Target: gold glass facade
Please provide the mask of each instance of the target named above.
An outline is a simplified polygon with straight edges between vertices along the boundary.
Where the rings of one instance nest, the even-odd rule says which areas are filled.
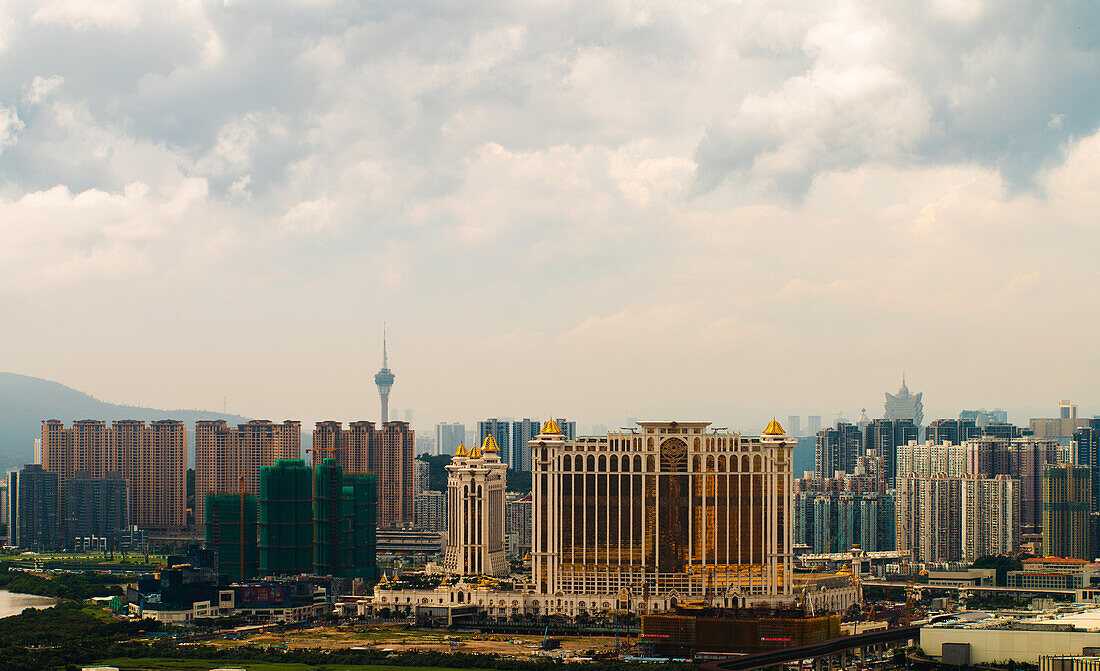
[[[744,604],[791,593],[791,531],[789,526],[792,484],[791,454],[794,443],[784,434],[753,437],[709,430],[709,422],[639,422],[641,430],[567,441],[559,434],[542,433],[528,444],[532,452],[534,497],[533,580],[543,594],[614,593],[623,590],[656,594],[675,590],[684,599],[734,595]]]

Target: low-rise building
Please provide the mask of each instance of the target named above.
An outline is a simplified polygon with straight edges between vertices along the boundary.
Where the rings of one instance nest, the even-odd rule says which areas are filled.
[[[1051,557],[1027,559],[1023,561],[1024,570],[1007,572],[1007,586],[1020,589],[1055,590],[1075,590],[1092,586],[1094,581],[1100,581],[1100,564],[1094,564],[1081,559]]]
[[[1043,656],[1089,656],[1100,650],[1100,607],[1079,605],[1072,607],[1063,606],[1055,611],[1046,611],[1034,616],[998,616],[987,613],[971,613],[966,617],[921,627],[920,646],[925,654],[941,662],[956,665],[969,665],[1016,662],[1037,665]]]
[[[928,577],[930,586],[951,587],[992,587],[996,585],[996,569],[991,568],[987,569],[971,568],[966,570],[956,571],[930,571]]]

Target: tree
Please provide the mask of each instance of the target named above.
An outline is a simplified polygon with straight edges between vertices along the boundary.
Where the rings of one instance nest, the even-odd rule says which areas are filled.
[[[1022,570],[1023,567],[1021,559],[1015,557],[1003,556],[983,556],[974,561],[971,568],[992,568],[996,569],[996,582],[997,586],[1007,586],[1007,572]]]

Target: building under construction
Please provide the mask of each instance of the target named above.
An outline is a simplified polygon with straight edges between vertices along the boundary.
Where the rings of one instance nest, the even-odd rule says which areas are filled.
[[[205,548],[217,550],[219,573],[226,576],[230,582],[256,578],[258,570],[257,532],[257,499],[255,495],[241,493],[237,494],[207,494],[205,498]]]
[[[327,457],[317,468],[314,477],[313,500],[313,570],[315,574],[356,578],[375,579],[378,573],[375,557],[376,543],[376,511],[377,481],[373,475],[345,475],[336,460]]]
[[[774,609],[709,609],[689,606],[677,608],[676,614],[643,615],[640,640],[651,655],[665,657],[685,657],[702,652],[729,653],[748,653],[776,648],[795,647],[840,637],[840,620],[837,614],[808,617],[799,609],[784,610]]]
[[[313,505],[311,469],[301,460],[278,460],[274,466],[267,466],[261,469],[259,492],[258,556],[260,576],[291,576],[309,573],[313,570]]]

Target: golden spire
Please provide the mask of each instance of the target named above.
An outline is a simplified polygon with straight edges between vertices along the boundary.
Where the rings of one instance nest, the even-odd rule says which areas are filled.
[[[465,457],[469,456],[467,449],[464,444],[465,443],[460,443],[460,444],[454,456],[459,457]]]
[[[499,447],[493,436],[490,434],[485,437],[481,446],[481,452],[499,452]]]
[[[772,420],[767,426],[763,433],[764,435],[773,436],[784,435],[786,432],[774,417]]]
[[[559,435],[563,433],[554,419],[549,419],[543,426],[540,433],[546,435]]]

